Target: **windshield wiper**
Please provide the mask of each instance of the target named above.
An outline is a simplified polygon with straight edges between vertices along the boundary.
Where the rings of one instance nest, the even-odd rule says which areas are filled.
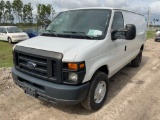
[[[56,37],[57,35],[55,32],[57,31],[45,30],[49,32],[50,32],[50,33],[55,35]]]
[[[81,33],[79,34],[85,34],[85,32],[73,31],[63,31],[63,33],[68,33],[77,34]]]
[[[98,36],[94,36],[84,35],[79,35],[79,37],[89,39],[93,39],[98,38]]]

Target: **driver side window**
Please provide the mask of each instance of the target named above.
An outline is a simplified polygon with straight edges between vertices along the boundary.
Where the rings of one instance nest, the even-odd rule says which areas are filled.
[[[3,28],[0,28],[0,33],[4,32],[3,31]]]
[[[3,27],[2,33],[7,33],[6,29],[4,28]]]
[[[124,29],[124,21],[123,16],[121,12],[115,12],[112,25],[112,30],[115,30]]]

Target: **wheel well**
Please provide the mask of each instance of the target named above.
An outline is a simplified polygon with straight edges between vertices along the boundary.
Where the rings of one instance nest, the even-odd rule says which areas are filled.
[[[144,49],[144,45],[142,45],[140,49],[143,51]]]
[[[100,71],[106,73],[108,76],[109,72],[108,67],[105,65],[101,67],[96,71]]]

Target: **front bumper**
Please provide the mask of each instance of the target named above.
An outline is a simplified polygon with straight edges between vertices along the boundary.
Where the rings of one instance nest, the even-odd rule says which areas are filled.
[[[54,83],[37,78],[30,76],[21,72],[17,70],[13,67],[12,70],[12,74],[14,82],[24,90],[25,90],[25,86],[28,85],[35,89],[36,93],[36,98],[38,98],[54,103],[71,104],[77,104],[81,102],[86,96],[89,88],[89,83],[87,83],[80,85],[76,85],[76,86],[60,84]]]
[[[29,39],[29,37],[25,37],[27,38],[12,38],[12,42],[16,42],[23,41]]]
[[[159,39],[160,39],[160,36],[157,36],[154,38]]]

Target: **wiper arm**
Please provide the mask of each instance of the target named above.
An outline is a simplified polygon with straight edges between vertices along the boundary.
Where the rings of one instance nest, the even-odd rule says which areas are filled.
[[[80,34],[85,34],[85,32],[73,31],[63,31],[63,33],[68,33],[77,34],[82,33]]]
[[[86,39],[91,39],[98,38],[98,37],[86,35],[82,35],[79,37],[88,38]]]
[[[55,35],[56,37],[57,35],[55,32],[57,31],[46,30],[47,31]]]

